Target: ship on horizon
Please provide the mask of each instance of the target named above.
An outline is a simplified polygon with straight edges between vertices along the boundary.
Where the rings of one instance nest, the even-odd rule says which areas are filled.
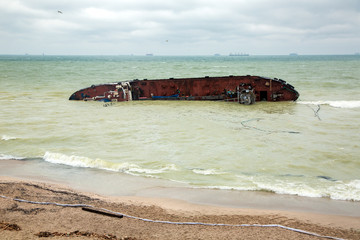
[[[251,56],[247,53],[230,53],[229,56]]]

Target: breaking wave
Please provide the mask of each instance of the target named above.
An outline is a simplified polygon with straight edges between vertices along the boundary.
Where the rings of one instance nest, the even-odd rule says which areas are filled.
[[[137,164],[125,162],[123,163],[116,163],[99,159],[93,159],[86,157],[71,155],[71,156],[59,153],[46,152],[43,158],[45,161],[56,164],[62,164],[77,167],[92,168],[125,173],[137,176],[143,176],[157,178],[164,178],[173,181],[186,183],[195,188],[206,188],[228,190],[253,191],[259,191],[272,192],[278,194],[283,194],[296,195],[306,197],[330,198],[336,200],[360,201],[360,180],[343,181],[333,179],[329,177],[317,176],[314,177],[301,175],[291,176],[283,175],[285,176],[243,175],[234,175],[214,169],[207,169],[197,168],[187,169],[187,172],[178,169],[176,165],[172,164],[168,164],[155,168],[145,168]],[[206,184],[202,181],[203,177],[216,177],[210,182],[214,183],[220,181],[216,176],[220,175],[225,175],[230,178],[219,185],[213,185],[209,182]],[[19,159],[12,156],[0,155],[0,159]],[[197,174],[199,177],[196,181],[189,172]],[[170,171],[171,179],[166,176]],[[165,176],[160,176],[163,172]]]
[[[92,159],[87,157],[71,155],[72,156],[64,155],[66,154],[46,152],[44,155],[43,159],[48,162],[56,164],[62,164],[72,166],[74,167],[93,168],[111,171],[129,173],[127,174],[136,175],[159,174],[171,170],[176,170],[176,166],[172,164],[169,164],[163,167],[156,169],[151,169],[143,168],[139,165],[125,162],[123,163],[115,163],[107,161],[100,159]]]
[[[18,139],[16,137],[6,136],[8,135],[3,135],[1,139],[1,140],[6,141]]]
[[[332,107],[339,108],[360,108],[360,101],[300,101],[297,103],[302,104],[320,105],[328,105]]]
[[[205,169],[196,168],[192,169],[193,172],[197,174],[204,175],[214,175],[225,174],[222,172],[217,171],[219,170],[211,169]]]
[[[21,160],[25,159],[24,157],[12,156],[13,155],[0,154],[0,160]]]
[[[275,179],[268,179],[264,178],[260,180],[253,177],[249,177],[247,183],[241,186],[210,186],[205,188],[228,190],[253,191],[259,191],[272,192],[278,194],[296,195],[298,196],[307,197],[328,198],[336,200],[356,201],[360,201],[360,180],[342,181],[337,181],[322,179],[320,179],[317,181],[306,182],[306,179],[302,179],[305,181],[296,181]]]

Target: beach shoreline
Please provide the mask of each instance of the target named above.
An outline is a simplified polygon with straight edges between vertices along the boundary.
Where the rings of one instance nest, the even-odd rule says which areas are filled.
[[[104,196],[119,197],[126,197],[154,199],[170,199],[188,202],[194,204],[228,208],[274,210],[275,211],[288,211],[304,213],[314,213],[330,215],[360,217],[360,202],[334,200],[327,198],[315,198],[258,191],[244,191],[217,189],[197,188],[187,184],[169,181],[153,178],[147,178],[121,173],[88,168],[72,168],[59,164],[53,164],[42,161],[16,160],[0,160],[0,176],[6,176],[29,181],[36,181],[65,186],[80,192],[89,192]]]
[[[325,236],[349,239],[355,239],[360,237],[360,217],[345,216],[302,212],[256,209],[234,208],[196,204],[169,198],[157,198],[133,196],[105,196],[73,190],[67,186],[40,181],[33,181],[1,176],[0,181],[0,197],[1,224],[16,224],[21,230],[10,231],[7,227],[1,227],[1,235],[6,239],[37,239],[40,232],[61,238],[54,233],[65,234],[81,234],[84,239],[100,238],[106,235],[116,237],[116,239],[190,239],[194,238],[203,239],[213,239],[226,238],[230,239],[243,238],[258,239],[262,238],[283,239],[297,238],[308,239],[316,239],[317,237],[276,227],[241,227],[219,226],[183,225],[174,225],[162,223],[147,222],[137,219],[125,218],[116,218],[82,211],[81,208],[73,208],[51,205],[41,205],[13,200],[14,198],[40,202],[51,202],[65,204],[86,204],[98,208],[102,208],[132,216],[149,219],[174,222],[197,222],[235,225],[244,224],[260,224],[264,225],[275,224],[291,228],[299,229]]]

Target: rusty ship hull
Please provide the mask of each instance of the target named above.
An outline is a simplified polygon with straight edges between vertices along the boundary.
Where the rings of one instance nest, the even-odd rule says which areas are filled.
[[[293,86],[280,79],[246,75],[248,76],[201,77],[203,78],[176,78],[148,80],[136,80],[95,85],[76,91],[70,96],[69,100],[102,101],[116,101],[149,100],[217,100],[232,101],[247,104],[251,104],[257,101],[294,101],[298,99],[299,94]]]

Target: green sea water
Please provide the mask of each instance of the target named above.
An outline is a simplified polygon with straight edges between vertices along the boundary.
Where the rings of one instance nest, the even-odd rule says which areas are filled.
[[[136,56],[0,56],[0,160],[13,159],[26,163],[34,161],[69,167],[75,172],[87,168],[99,169],[105,173],[128,174],[143,178],[153,178],[184,183],[190,188],[204,188],[231,189],[235,191],[262,191],[311,197],[320,197],[343,200],[360,201],[360,136],[359,132],[360,104],[360,56],[255,56],[243,57],[213,56],[181,57],[159,56],[146,57]],[[223,76],[229,75],[255,75],[280,78],[293,85],[301,95],[297,102],[258,102],[251,106],[222,102],[159,101],[127,102],[108,104],[97,102],[69,101],[69,96],[77,90],[96,84],[137,79],[150,79],[186,77]],[[45,170],[39,167],[36,173],[41,176]]]

